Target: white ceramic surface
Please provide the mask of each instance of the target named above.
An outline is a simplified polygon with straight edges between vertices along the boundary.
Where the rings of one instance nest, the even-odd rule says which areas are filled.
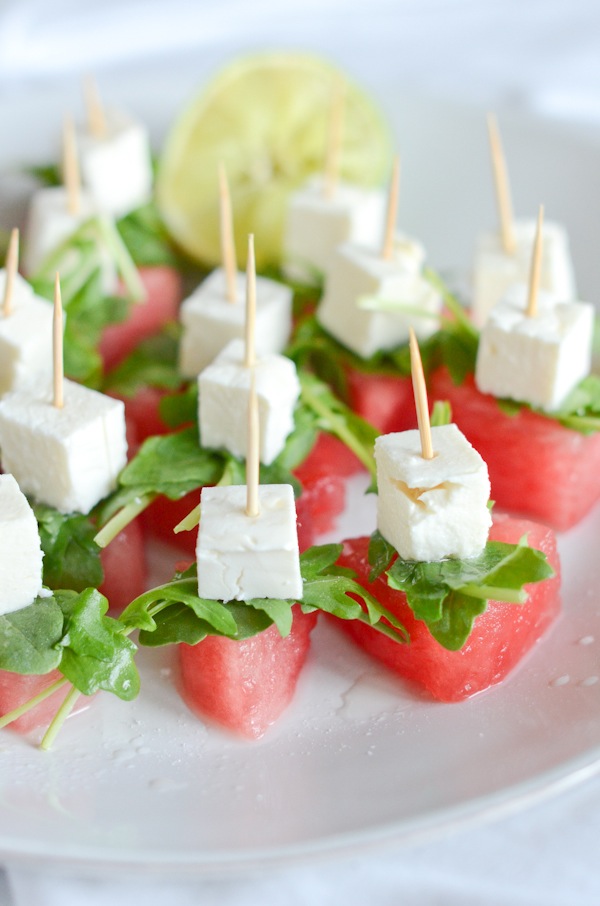
[[[172,664],[162,651],[143,653],[143,688],[138,702],[127,705],[102,695],[86,712],[70,719],[51,754],[37,752],[31,741],[4,731],[0,737],[0,859],[49,865],[124,866],[212,873],[252,868],[325,852],[436,832],[452,823],[515,808],[588,775],[600,762],[600,559],[597,555],[600,507],[583,524],[559,539],[564,563],[564,616],[512,677],[497,688],[459,705],[441,705],[384,673],[329,626],[320,626],[293,705],[275,728],[258,743],[241,742],[192,718],[175,691]],[[401,141],[405,175],[400,221],[426,241],[433,265],[467,268],[474,232],[493,218],[482,113],[415,101],[395,87],[380,96]],[[600,205],[590,202],[598,152],[592,140],[507,115],[504,128],[519,213],[527,213],[544,200],[548,216],[568,222],[585,296],[600,290],[591,235],[598,235]],[[8,162],[47,160],[56,142],[56,120],[66,96],[64,86],[45,86],[30,94],[0,98],[7,139],[2,155]],[[143,78],[106,87],[152,120],[156,137],[195,80],[189,72],[161,79],[150,99]],[[349,510],[338,529],[339,536],[369,532],[373,526],[372,504],[354,482]],[[0,178],[0,195],[7,199],[1,219],[11,226],[28,186],[14,177],[14,169]]]

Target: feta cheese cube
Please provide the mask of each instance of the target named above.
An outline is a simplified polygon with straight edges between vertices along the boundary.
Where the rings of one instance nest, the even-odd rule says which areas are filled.
[[[438,329],[442,302],[441,297],[422,276],[422,267],[425,254],[422,245],[406,237],[398,236],[395,241],[394,254],[390,259],[385,259],[376,251],[348,244],[338,247],[326,280],[324,295],[317,313],[318,320],[334,338],[365,359],[380,351],[392,349],[408,341],[409,327],[413,327],[418,338],[425,339]]]
[[[28,213],[25,235],[23,262],[24,273],[32,277],[44,264],[47,258],[66,241],[87,221],[99,214],[96,204],[88,193],[81,191],[79,209],[76,214],[71,214],[68,209],[68,198],[66,189],[60,186],[40,189],[32,197]],[[100,261],[103,277],[103,284],[107,294],[115,291],[117,284],[117,276],[114,262],[107,250],[101,249]]]
[[[412,430],[378,437],[375,446],[378,488],[377,520],[379,531],[404,560],[435,561],[450,557],[469,558],[477,556],[485,546],[491,521],[488,505],[490,489],[487,467],[481,457],[455,425],[432,427],[433,459],[422,458],[419,430]]]
[[[0,616],[29,606],[42,591],[42,552],[37,522],[32,509],[14,477],[9,474],[0,475]]]
[[[41,378],[52,374],[52,329],[53,309],[49,302],[35,295],[30,285],[17,274],[14,282],[11,313],[5,317],[0,310],[0,396],[37,376]],[[6,279],[6,270],[0,270],[0,301],[3,297]]]
[[[197,542],[198,592],[200,597],[216,600],[249,600],[253,598],[272,598],[302,600],[303,589],[300,567],[295,504],[291,485],[261,485],[259,490],[260,515],[253,517],[246,516],[246,486],[206,487],[201,492],[201,517]]]
[[[210,448],[224,448],[234,455],[242,458],[246,458],[248,426],[246,414],[248,410],[252,371],[244,363],[245,343],[241,340],[233,340],[199,376],[199,422],[201,445]],[[260,428],[260,461],[268,465],[278,456],[294,426],[294,410],[300,394],[300,386],[295,365],[289,358],[276,354],[270,354],[257,358],[254,369]]]
[[[515,253],[508,256],[503,249],[500,232],[484,233],[479,240],[474,263],[472,317],[478,327],[484,324],[492,308],[505,294],[511,285],[528,282],[537,222],[533,220],[519,220],[514,223]],[[543,243],[540,279],[540,288],[566,299],[576,298],[575,280],[567,234],[564,228],[555,222],[545,221],[543,227]]]
[[[64,381],[64,408],[53,407],[50,386],[43,392],[29,385],[6,395],[0,402],[0,459],[3,470],[13,474],[24,492],[64,513],[75,511],[86,513],[115,487],[117,476],[126,463],[127,445],[125,434],[124,403],[70,381]]]
[[[530,318],[526,313],[528,290],[525,285],[513,286],[501,302],[494,306],[481,332],[476,363],[475,382],[481,392],[525,402],[551,412],[558,408],[568,394],[590,370],[591,364],[594,312],[592,304],[581,302],[562,302],[553,294],[538,292],[538,314]]]
[[[330,198],[323,194],[323,178],[312,178],[303,188],[292,194],[289,207],[284,242],[284,267],[288,278],[310,283],[323,276],[328,272],[336,247],[345,242],[374,247],[380,243],[386,207],[386,196],[384,190],[364,188],[346,183],[338,183]]]
[[[183,327],[183,333],[180,346],[179,367],[182,374],[187,377],[195,377],[212,361],[232,339],[243,338],[245,327],[245,310],[246,274],[237,273],[237,301],[232,303],[227,299],[225,274],[221,267],[212,272],[181,306],[180,317]],[[292,292],[287,286],[263,277],[257,277],[256,282],[256,354],[260,356],[270,353],[279,353],[285,348],[291,332]]]
[[[87,128],[78,128],[77,134],[82,180],[99,209],[119,219],[149,201],[152,194],[153,176],[148,131],[143,125],[117,110],[105,110],[106,134],[101,137],[94,136]]]

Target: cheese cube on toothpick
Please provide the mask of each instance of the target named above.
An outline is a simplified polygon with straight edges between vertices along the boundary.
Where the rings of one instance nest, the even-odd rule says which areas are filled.
[[[74,125],[68,117],[65,122],[63,142],[63,170],[64,186],[45,187],[35,192],[30,202],[26,225],[23,261],[24,271],[29,276],[34,276],[50,256],[81,227],[99,213],[97,205],[90,193],[81,187]],[[117,285],[116,267],[107,251],[101,255],[104,290],[108,293],[113,292]]]
[[[88,79],[86,85],[88,120],[86,127],[79,128],[77,133],[82,180],[98,209],[116,218],[120,218],[148,202],[152,195],[153,175],[148,131],[143,124],[119,111],[102,108],[95,83]]]
[[[338,79],[334,86],[326,148],[324,173],[310,178],[303,187],[291,195],[284,239],[284,270],[290,279],[311,283],[323,278],[328,272],[337,246],[348,241],[369,247],[378,244],[385,208],[385,193],[379,188],[369,189],[340,181],[339,170],[343,131],[343,113],[344,101],[342,84]]]
[[[42,591],[42,552],[37,522],[32,509],[12,474],[2,474],[0,478],[0,616],[29,606]]]
[[[535,238],[536,222],[533,218],[514,220],[507,171],[495,118],[490,117],[488,121],[494,178],[499,213],[500,225],[498,230],[483,233],[478,240],[473,271],[473,289],[472,318],[479,327],[485,323],[493,306],[501,299],[514,283],[527,283],[528,278],[532,246]],[[544,242],[540,269],[540,289],[570,300],[576,296],[575,280],[567,233],[564,227],[558,223],[546,221],[544,225]]]
[[[35,295],[31,287],[18,273],[18,230],[13,229],[5,268],[0,271],[0,297],[2,301],[0,312],[0,396],[36,375],[42,377],[52,374],[52,357],[49,339],[52,322],[52,309],[46,300]]]
[[[115,487],[118,474],[126,463],[127,450],[124,403],[62,378],[62,327],[59,283],[57,278],[55,301],[54,342],[54,384],[41,390],[32,383],[7,394],[0,402],[0,445],[2,470],[13,474],[24,492],[64,513],[75,511],[86,513]]]
[[[425,252],[421,244],[405,236],[395,233],[398,175],[398,163],[396,162],[390,190],[386,225],[382,247],[378,250],[347,244],[338,247],[328,274],[323,297],[317,313],[318,320],[333,337],[363,358],[369,358],[379,351],[389,350],[407,342],[411,325],[420,338],[426,338],[438,329],[442,302],[441,297],[424,278],[422,274]]]
[[[239,413],[247,409],[252,377],[255,381],[261,429],[259,455],[261,463],[270,464],[283,449],[287,437],[294,427],[294,410],[301,391],[295,365],[290,359],[278,354],[256,355],[255,338],[260,339],[253,260],[253,244],[250,236],[248,258],[245,340],[233,340],[199,376],[199,422],[201,443],[205,447],[226,449],[235,456],[243,457],[248,447],[247,422],[239,417]]]
[[[204,488],[201,497],[201,517],[197,541],[198,593],[200,597],[216,600],[248,600],[255,598],[301,599],[303,590],[300,564],[294,495],[291,485],[259,485],[259,424],[257,400],[253,380],[248,405],[248,439],[246,485]]]
[[[179,371],[186,377],[195,377],[212,362],[231,340],[244,338],[245,308],[243,301],[245,295],[246,275],[236,269],[229,195],[222,167],[220,175],[221,228],[223,267],[213,271],[183,303],[180,310],[180,318],[183,329],[179,353]],[[291,331],[292,307],[292,292],[290,288],[268,278],[258,277],[256,281],[256,299],[257,355],[281,352],[287,344]]]
[[[487,467],[482,459],[454,424],[435,427],[429,427],[426,392],[414,333],[411,342],[411,357],[419,423],[419,429],[379,436],[375,444],[378,491],[377,516],[378,529],[404,560],[435,561],[450,557],[469,558],[477,556],[485,546],[491,521],[488,505],[490,489]]]
[[[592,305],[541,291],[540,262],[542,258],[542,211],[540,211],[529,285],[514,285],[492,310],[481,332],[475,371],[475,382],[480,391],[501,398],[509,398],[536,406],[550,412],[557,409],[573,388],[589,373],[591,365],[594,312]]]

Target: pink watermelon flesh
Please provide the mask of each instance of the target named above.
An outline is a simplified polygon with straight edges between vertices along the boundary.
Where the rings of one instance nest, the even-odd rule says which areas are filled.
[[[250,739],[260,738],[283,712],[293,697],[299,674],[306,659],[310,644],[310,634],[316,622],[316,614],[304,615],[296,604],[291,633],[283,639],[274,625],[253,637],[239,642],[221,637],[208,637],[193,647],[182,643],[179,648],[182,694],[190,709],[202,718],[207,718],[234,732]]]
[[[0,670],[0,715],[4,715],[28,701],[62,677],[57,669],[43,676],[23,675]],[[68,683],[7,727],[12,730],[24,734],[39,727],[48,727],[67,694],[72,689]],[[89,706],[90,699],[82,695],[78,700],[73,713],[83,710]]]
[[[167,266],[141,267],[139,273],[146,290],[146,298],[141,302],[132,304],[129,316],[125,322],[108,326],[103,333],[99,349],[104,363],[105,371],[109,371],[125,358],[142,340],[159,331],[166,323],[177,319],[182,292],[181,277],[175,269]]]
[[[495,398],[478,392],[471,375],[461,386],[454,386],[447,369],[436,370],[432,377],[430,400],[447,400],[451,403],[454,421],[488,464],[491,486],[491,496],[497,506],[515,513],[520,513],[549,524],[559,530],[566,530],[581,520],[600,497],[600,433],[587,436],[569,429],[524,407],[514,416],[502,413]]]
[[[106,596],[109,602],[111,613],[119,613],[135,598],[147,589],[147,570],[142,526],[139,521],[133,521],[101,551],[101,560],[104,571],[104,581],[99,590]]]
[[[416,427],[416,416],[411,377],[364,372],[349,367],[346,372],[351,408],[359,415],[376,427],[382,434],[401,431]]]
[[[490,539],[515,543],[526,533],[531,546],[544,552],[555,571],[554,577],[528,587],[529,597],[523,605],[490,601],[485,613],[476,618],[473,630],[464,647],[458,651],[448,651],[436,642],[423,622],[415,619],[403,593],[389,588],[385,575],[369,585],[368,536],[346,541],[340,563],[356,571],[359,582],[373,593],[378,600],[399,618],[410,634],[411,644],[401,645],[357,621],[338,623],[363,649],[403,677],[423,685],[435,699],[446,702],[463,700],[501,681],[515,666],[543,634],[560,612],[560,567],[554,534],[551,529],[530,521],[506,516],[496,516],[490,534]]]

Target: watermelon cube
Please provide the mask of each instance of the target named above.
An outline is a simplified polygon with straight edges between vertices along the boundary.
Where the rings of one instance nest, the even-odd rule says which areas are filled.
[[[274,625],[247,640],[236,641],[222,637],[210,636],[194,646],[183,644],[179,646],[182,695],[189,707],[201,718],[207,718],[236,733],[250,739],[260,738],[277,719],[292,699],[299,674],[306,659],[310,644],[310,634],[316,623],[317,614],[304,614],[297,604],[293,609],[293,624],[290,634],[283,639]]]
[[[440,368],[432,374],[430,400],[448,400],[452,407],[454,421],[487,463],[491,485],[491,496],[498,507],[542,521],[559,530],[566,530],[581,520],[600,497],[600,433],[585,435],[564,427],[557,422],[523,407],[514,415],[503,412],[493,396],[480,393],[471,375],[461,385],[455,386],[446,368]]]
[[[112,615],[120,613],[131,601],[147,589],[147,572],[143,532],[140,522],[136,520],[131,523],[112,540],[108,546],[101,551],[101,561],[104,572],[104,580],[99,590],[108,599]]]
[[[417,424],[411,377],[384,373],[365,372],[348,366],[346,373],[348,383],[349,405],[356,413],[376,427],[382,434],[406,430],[416,427]]]
[[[493,540],[515,543],[526,533],[531,546],[544,552],[555,572],[554,577],[527,587],[529,597],[523,605],[489,601],[486,612],[476,618],[472,633],[463,648],[457,651],[446,650],[433,637],[423,622],[416,619],[406,601],[405,593],[389,588],[385,574],[369,584],[368,537],[357,538],[345,542],[340,564],[354,569],[360,583],[371,591],[379,601],[399,618],[410,634],[410,644],[400,644],[358,621],[339,621],[338,625],[352,637],[358,645],[401,676],[424,686],[434,698],[444,702],[453,702],[465,699],[503,680],[543,634],[557,616],[560,609],[560,567],[555,536],[551,529],[527,520],[496,515],[489,537]]]
[[[104,364],[105,371],[109,371],[122,361],[142,340],[159,331],[166,323],[177,319],[182,292],[181,276],[173,267],[161,266],[139,268],[139,273],[146,292],[146,298],[141,302],[132,304],[129,316],[125,322],[110,325],[104,330],[99,348]]]
[[[7,714],[40,693],[61,678],[60,672],[55,670],[41,676],[16,674],[9,671],[0,670],[0,716]],[[8,726],[12,730],[24,734],[39,727],[48,727],[71,688],[70,684],[66,684]],[[85,696],[80,696],[72,713],[83,710],[89,706],[90,698]]]

